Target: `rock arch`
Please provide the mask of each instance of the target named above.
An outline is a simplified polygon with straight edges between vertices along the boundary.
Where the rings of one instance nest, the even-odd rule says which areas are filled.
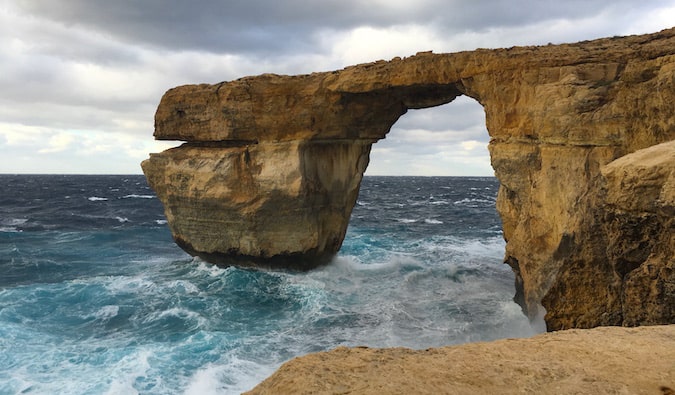
[[[155,117],[155,138],[186,141],[183,145],[152,156],[141,164],[149,182],[163,203],[170,228],[177,243],[191,253],[213,261],[236,259],[240,264],[283,265],[300,262],[323,262],[339,251],[372,144],[385,136],[395,121],[408,110],[445,104],[462,94],[476,99],[485,109],[492,165],[501,184],[497,205],[507,242],[505,260],[516,272],[523,309],[534,317],[541,302],[547,310],[548,329],[671,322],[675,321],[675,284],[673,220],[673,143],[654,157],[662,158],[642,172],[650,177],[626,177],[634,162],[608,169],[614,160],[641,149],[675,140],[675,28],[650,35],[603,39],[572,44],[474,51],[449,54],[419,53],[413,57],[353,66],[339,71],[292,76],[266,74],[213,85],[189,85],[171,89],[163,96]],[[642,205],[626,204],[621,188],[647,194]],[[629,305],[630,300],[642,300],[641,306]]]

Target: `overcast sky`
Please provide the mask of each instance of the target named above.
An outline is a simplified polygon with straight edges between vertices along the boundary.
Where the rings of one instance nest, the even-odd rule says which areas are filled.
[[[0,173],[141,173],[139,163],[153,153],[178,144],[153,141],[153,116],[161,95],[172,86],[193,83],[214,83],[262,73],[295,74],[334,70],[353,64],[412,55],[419,51],[452,52],[471,49],[568,42],[618,35],[649,33],[674,26],[675,0],[405,0],[63,0],[0,0]],[[374,145],[367,175],[493,175],[486,146],[488,141],[482,108],[472,99],[460,98],[447,105],[431,109],[411,111],[399,120],[386,139]]]

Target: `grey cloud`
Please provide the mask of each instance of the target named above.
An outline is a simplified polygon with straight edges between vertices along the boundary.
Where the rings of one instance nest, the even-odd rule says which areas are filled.
[[[380,1],[348,0],[329,0],[312,2],[305,0],[269,1],[265,0],[215,0],[192,2],[177,0],[148,0],[141,2],[133,0],[71,0],[67,2],[57,2],[50,0],[24,0],[18,4],[26,12],[67,25],[81,26],[108,34],[131,44],[168,48],[175,50],[192,49],[216,52],[244,53],[259,52],[278,53],[290,50],[309,52],[319,51],[313,34],[322,30],[342,31],[359,26],[381,27],[404,24],[426,25],[443,30],[451,40],[451,34],[468,30],[479,31],[489,28],[518,26],[555,19],[575,19],[598,13],[607,8],[620,9],[625,13],[638,12],[641,7],[652,8],[670,3],[665,0],[641,1],[619,0],[609,3],[603,0],[541,1],[519,0],[515,1],[497,0],[484,1],[462,0],[446,1],[438,0],[422,1],[400,9],[400,5]]]
[[[66,104],[61,104],[54,102],[42,102],[28,103],[21,105],[4,100],[0,100],[0,118],[3,122],[47,128],[58,130],[99,130],[112,133],[145,134],[151,135],[152,131],[152,116],[155,106],[148,104],[126,110],[99,108],[93,106]],[[136,127],[123,126],[124,122],[139,125]]]
[[[33,14],[69,25],[77,25],[106,32],[131,44],[149,45],[173,49],[194,49],[218,52],[248,52],[263,51],[278,52],[294,47],[311,44],[309,40],[310,32],[315,26],[343,25],[345,19],[366,20],[351,6],[344,7],[350,12],[338,12],[339,1],[322,2],[313,7],[300,0],[284,2],[246,1],[207,1],[197,2],[177,1],[145,1],[141,3],[130,0],[111,1],[103,0],[72,0],[65,4],[51,1],[34,0],[21,2],[22,9]]]
[[[423,129],[433,131],[460,130],[476,127],[477,124],[479,128],[485,129],[485,118],[484,111],[481,105],[473,99],[465,97],[459,97],[450,103],[440,106],[431,108],[416,110],[410,110],[397,121],[393,128],[402,129]]]
[[[645,21],[644,16],[662,6],[672,6],[672,0],[618,0],[611,2],[600,0],[553,1],[549,0],[320,0],[230,0],[181,1],[177,0],[0,0],[0,119],[3,123],[62,132],[94,133],[98,136],[138,136],[137,146],[152,141],[152,118],[158,101],[165,89],[185,83],[214,82],[265,72],[293,74],[342,68],[341,52],[334,45],[348,39],[352,28],[364,26],[376,28],[422,26],[428,34],[419,35],[448,44],[446,48],[525,44],[593,38],[592,34],[605,35],[621,34],[632,19]],[[374,145],[375,155],[396,162],[396,158],[422,156],[434,164],[440,157],[466,155],[486,157],[486,150],[463,151],[461,141],[472,140],[488,143],[484,114],[480,105],[460,98],[439,108],[411,111],[398,121],[387,139]],[[52,166],[52,161],[72,159],[73,170],[84,161],[71,151],[84,148],[73,144],[72,150],[45,155],[42,164]],[[24,146],[25,169],[42,165],[34,161],[36,149]],[[531,27],[562,21],[562,29],[546,29],[545,36]],[[20,155],[1,150],[5,167]],[[137,172],[139,158],[126,158],[129,171]],[[406,164],[399,164],[397,168],[405,172]],[[422,41],[419,50],[427,49]]]

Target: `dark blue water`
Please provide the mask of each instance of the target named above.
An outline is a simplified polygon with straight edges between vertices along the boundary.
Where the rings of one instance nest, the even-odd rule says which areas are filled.
[[[274,272],[217,267],[189,257],[172,242],[160,204],[141,176],[76,176],[0,175],[0,394],[231,394],[250,389],[289,358],[342,345],[379,347],[398,346],[420,348],[509,337],[529,336],[535,332],[513,300],[513,273],[501,263],[504,247],[499,220],[494,207],[498,184],[494,178],[365,177],[341,253],[329,266],[306,273]]]

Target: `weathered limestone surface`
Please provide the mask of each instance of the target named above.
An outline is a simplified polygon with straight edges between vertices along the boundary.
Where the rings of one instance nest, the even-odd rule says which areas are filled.
[[[183,146],[153,155],[141,164],[149,182],[164,204],[174,239],[188,251],[214,261],[238,257],[272,265],[327,261],[340,247],[373,142],[383,138],[396,120],[408,110],[446,104],[459,95],[468,95],[484,106],[493,168],[501,183],[497,204],[507,242],[505,260],[516,273],[517,300],[531,318],[545,308],[548,329],[675,322],[673,307],[674,205],[672,144],[658,147],[659,155],[635,151],[675,140],[675,28],[650,35],[608,38],[572,44],[474,51],[448,54],[420,53],[413,57],[353,66],[338,71],[296,76],[263,75],[212,85],[188,85],[169,90],[162,99],[155,117],[155,138],[187,141]]]
[[[364,394],[590,394],[638,394],[675,395],[675,325],[633,328],[605,327],[586,330],[573,330],[548,333],[528,339],[511,339],[485,343],[475,343],[417,351],[403,348],[379,349],[341,347],[332,351],[312,354],[297,358],[281,366],[278,371],[246,394]]]
[[[639,325],[672,322],[675,315],[675,233],[675,140],[638,151],[615,160],[601,169],[606,181],[606,191],[603,226],[608,236],[607,255],[615,270],[623,279],[622,303],[625,307],[623,325]]]

